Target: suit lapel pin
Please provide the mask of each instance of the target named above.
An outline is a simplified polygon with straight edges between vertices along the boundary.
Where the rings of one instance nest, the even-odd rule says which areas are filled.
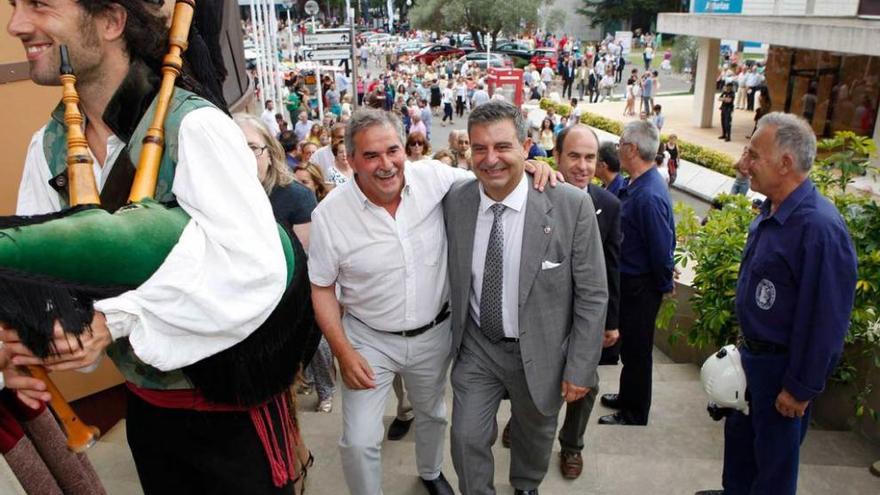
[[[544,226],[543,230],[544,234],[549,235],[551,232],[551,227],[549,226]]]

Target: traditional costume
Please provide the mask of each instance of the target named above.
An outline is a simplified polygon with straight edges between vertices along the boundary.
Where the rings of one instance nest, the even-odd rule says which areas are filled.
[[[106,351],[125,378],[128,391],[127,435],[145,493],[292,493],[297,476],[294,447],[298,439],[289,389],[299,365],[310,358],[320,337],[313,326],[304,251],[294,237],[275,223],[269,202],[256,177],[254,159],[240,130],[225,113],[209,101],[181,87],[169,91],[182,62],[171,57],[186,36],[193,2],[177,2],[171,38],[172,52],[165,60],[163,81],[137,57],[103,113],[103,121],[113,130],[104,167],[92,167],[100,189],[100,206],[72,201],[74,179],[69,173],[89,156],[70,157],[66,147],[77,138],[68,129],[61,104],[48,124],[34,135],[26,160],[17,209],[18,217],[0,218],[0,319],[18,330],[23,342],[39,357],[51,354],[51,326],[56,319],[74,337],[88,330],[94,310],[103,312],[114,341]],[[141,180],[150,152],[158,161],[153,187]],[[164,116],[164,135],[156,130],[154,115]]]

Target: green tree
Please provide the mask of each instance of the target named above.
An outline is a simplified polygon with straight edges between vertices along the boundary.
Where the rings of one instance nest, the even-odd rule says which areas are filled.
[[[651,30],[652,23],[656,20],[657,12],[680,12],[684,3],[680,0],[583,0],[584,8],[578,9],[578,13],[591,18],[591,27],[603,26],[616,21],[624,21],[624,28],[634,29],[639,28],[645,31]]]
[[[537,22],[538,8],[543,0],[423,0],[409,10],[409,18],[413,28],[437,31],[452,31],[457,32],[464,28],[470,33],[478,50],[484,50],[479,33],[484,33],[492,42],[493,49],[500,33],[516,34],[527,24]]]

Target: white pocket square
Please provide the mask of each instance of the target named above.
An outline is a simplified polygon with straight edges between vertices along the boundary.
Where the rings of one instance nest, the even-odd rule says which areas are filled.
[[[549,261],[543,261],[541,267],[542,270],[547,270],[555,268],[561,265],[561,263],[557,263]]]

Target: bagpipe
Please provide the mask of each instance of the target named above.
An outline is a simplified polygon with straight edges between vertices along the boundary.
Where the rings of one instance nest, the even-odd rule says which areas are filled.
[[[161,265],[177,243],[190,218],[177,204],[161,204],[154,199],[164,146],[164,123],[177,79],[183,68],[182,54],[186,49],[195,6],[194,0],[177,0],[169,33],[169,49],[164,58],[154,116],[144,139],[127,205],[111,213],[102,209],[79,108],[74,76],[65,47],[61,47],[64,120],[67,130],[67,185],[70,208],[48,215],[0,217],[0,321],[18,331],[21,340],[35,355],[44,358],[53,354],[53,327],[57,321],[72,340],[91,330],[95,301],[119,295],[144,283]],[[180,370],[204,398],[213,402],[245,407],[259,406],[290,387],[299,368],[310,360],[320,339],[311,306],[305,252],[294,236],[279,224],[278,229],[287,267],[287,285],[281,300],[264,323],[240,343]],[[51,406],[68,435],[68,447],[77,452],[95,443],[99,431],[82,423],[41,367],[28,367],[31,374],[45,382],[52,396]]]

